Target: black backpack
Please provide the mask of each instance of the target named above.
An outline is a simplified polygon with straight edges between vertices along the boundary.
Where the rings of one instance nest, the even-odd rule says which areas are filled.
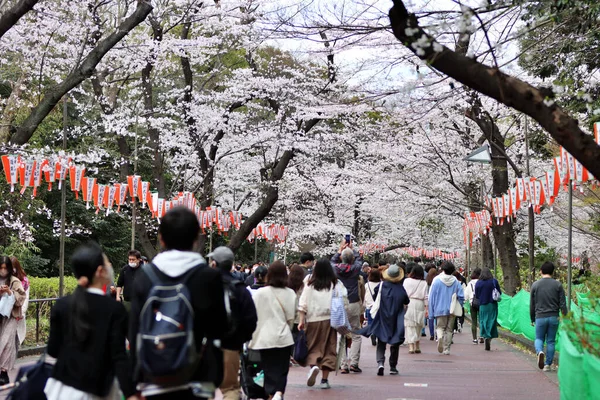
[[[206,347],[206,337],[202,343],[195,343],[194,328],[194,312],[191,301],[191,295],[186,283],[199,267],[195,267],[186,272],[176,283],[160,279],[153,264],[147,264],[142,267],[152,283],[152,287],[140,313],[139,331],[137,335],[137,355],[138,363],[136,367],[142,375],[144,381],[164,385],[173,385],[188,382],[198,366]]]
[[[232,340],[241,344],[251,339],[252,335],[256,326],[256,311],[250,295],[246,288],[244,282],[234,279],[225,279],[223,284],[225,309],[227,313],[228,327],[225,337],[226,342]],[[247,293],[249,301],[244,302],[242,298],[238,298],[239,293]]]

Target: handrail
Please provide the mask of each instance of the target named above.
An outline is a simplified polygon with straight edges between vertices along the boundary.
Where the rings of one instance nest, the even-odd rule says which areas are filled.
[[[50,298],[34,299],[30,299],[29,302],[32,303],[44,302],[55,301],[59,299],[58,297],[56,298]]]

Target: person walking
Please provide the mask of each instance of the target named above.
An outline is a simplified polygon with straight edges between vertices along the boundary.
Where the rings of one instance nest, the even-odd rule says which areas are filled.
[[[106,295],[101,288],[115,278],[112,266],[98,244],[90,243],[76,248],[71,260],[71,266],[78,281],[78,285],[72,294],[57,300],[52,309],[50,321],[50,331],[47,349],[48,355],[57,358],[52,373],[46,384],[44,391],[48,400],[60,400],[64,399],[77,400],[99,399],[114,400],[121,399],[120,390],[127,399],[138,399],[125,346],[125,340],[127,329],[127,313],[123,305]]]
[[[410,301],[404,319],[404,323],[406,331],[406,338],[409,348],[409,354],[421,354],[420,343],[421,332],[424,326],[424,322],[426,315],[426,311],[428,300],[428,294],[426,281],[424,279],[424,271],[422,266],[415,264],[410,275],[403,283],[404,288],[408,295]]]
[[[10,257],[15,272],[15,276],[19,279],[22,285],[25,292],[25,299],[21,307],[21,316],[17,320],[17,341],[18,347],[21,346],[26,336],[26,313],[28,308],[30,291],[30,283],[25,272],[17,258],[13,256]]]
[[[471,324],[471,329],[473,340],[473,344],[484,343],[483,337],[477,335],[478,330],[479,326],[478,322],[479,308],[473,308],[473,300],[475,296],[475,287],[480,277],[481,273],[481,268],[477,267],[473,271],[471,275],[471,279],[467,286],[465,290],[465,302],[468,302],[470,304]]]
[[[443,272],[433,280],[428,299],[429,313],[430,317],[433,316],[436,320],[438,344],[438,352],[446,355],[450,355],[450,348],[452,343],[454,322],[455,318],[451,310],[452,299],[454,294],[461,305],[464,303],[464,292],[460,283],[453,275],[455,267],[451,262],[445,261],[441,268]]]
[[[260,289],[266,286],[266,278],[268,271],[265,266],[259,266],[254,270],[253,283],[248,288],[253,295]]]
[[[497,321],[498,311],[498,301],[494,299],[494,290],[501,294],[501,290],[498,282],[493,276],[489,268],[483,268],[478,281],[475,286],[475,296],[480,302],[478,318],[479,316],[480,335],[484,338],[485,350],[490,352],[491,348],[491,340],[498,337]]]
[[[287,287],[291,289],[296,293],[297,300],[299,300],[301,296],[305,286],[304,280],[305,278],[305,270],[302,266],[298,265],[293,265],[290,269],[288,277]],[[299,331],[298,327],[300,320],[300,313],[297,313],[294,323],[292,331],[294,342],[296,344],[297,335]]]
[[[312,253],[308,252],[306,252],[300,255],[300,265],[303,269],[305,277],[311,274],[312,272],[313,267],[315,263],[315,259]]]
[[[342,281],[348,292],[348,303],[346,311],[352,332],[358,331],[361,327],[361,323],[362,305],[360,301],[359,284],[359,279],[363,262],[362,255],[353,251],[351,243],[348,243],[344,240],[340,246],[339,251],[332,257],[331,262],[338,279]],[[352,341],[349,356],[343,358],[341,368],[341,374],[347,374],[350,372],[358,373],[362,372],[359,366],[362,339],[360,335],[352,333],[351,337]]]
[[[116,300],[120,302],[122,301],[127,311],[129,312],[131,308],[131,299],[134,283],[142,265],[142,258],[141,253],[137,250],[130,250],[128,253],[128,264],[122,268],[117,281],[116,296]]]
[[[535,326],[535,347],[538,359],[538,367],[544,371],[550,371],[554,356],[555,350],[556,335],[558,330],[559,320],[559,313],[565,316],[568,312],[564,289],[560,282],[552,278],[555,267],[553,263],[547,261],[541,265],[541,273],[542,277],[532,285],[530,297],[530,316],[533,326]],[[544,341],[547,346],[547,356],[544,352]]]
[[[240,395],[239,371],[240,367],[240,354],[243,344],[250,340],[257,325],[257,314],[251,293],[246,289],[242,281],[236,280],[232,273],[234,258],[234,253],[228,247],[220,246],[208,255],[211,267],[220,271],[224,286],[231,290],[230,297],[230,319],[234,319],[235,330],[228,333],[221,343],[221,347],[223,351],[223,379],[220,388],[224,400],[240,400]]]
[[[26,294],[13,266],[11,259],[6,256],[0,256],[0,296],[3,302],[8,302],[9,308],[6,315],[0,315],[0,385],[4,385],[9,383],[8,371],[13,370],[17,355],[17,345],[16,347],[18,319],[22,317],[22,307],[26,298]]]
[[[373,321],[370,310],[374,304],[376,296],[375,295],[375,290],[381,281],[381,272],[377,269],[371,269],[370,273],[369,271],[368,281],[366,285],[364,305],[367,322],[367,325],[371,325]],[[370,338],[373,346],[377,346],[377,339],[373,334]]]
[[[383,271],[383,280],[377,288],[377,297],[374,304],[371,309],[371,314],[373,319],[373,323],[358,332],[367,337],[373,335],[377,338],[376,359],[378,365],[377,376],[384,376],[385,356],[386,346],[390,344],[390,352],[389,363],[391,376],[399,373],[397,367],[400,345],[405,341],[404,322],[405,310],[410,301],[406,292],[402,284],[404,277],[404,272],[399,266],[394,264]]]
[[[287,287],[287,270],[282,261],[275,261],[268,269],[266,280],[266,287],[256,291],[253,295],[258,317],[258,323],[249,345],[249,349],[256,350],[260,353],[261,366],[264,373],[264,388],[270,399],[275,400],[282,400],[286,389],[289,370],[291,349],[294,343],[292,335],[292,328],[296,314],[296,293]]]
[[[464,324],[465,316],[464,309],[464,305],[462,308],[462,314],[460,317],[456,317],[455,319],[454,326],[453,331],[454,329],[454,333],[462,333],[462,329]],[[467,286],[467,282],[465,277],[463,276],[461,272],[463,270],[462,267],[460,271],[456,270],[453,274],[457,279],[460,283],[463,289],[463,291],[465,290]]]
[[[428,272],[426,280],[428,297],[430,292],[431,286],[433,281],[438,274],[438,271],[434,264],[429,264]],[[429,330],[430,336],[430,341],[434,341],[436,337],[435,330],[435,318],[427,311],[427,322]]]
[[[337,332],[331,326],[331,306],[333,291],[347,299],[347,291],[342,282],[338,281],[328,259],[322,258],[316,262],[312,273],[301,295],[298,308],[300,317],[299,330],[304,330],[306,333],[308,352],[306,363],[311,367],[308,377],[307,386],[312,387],[315,383],[320,370],[322,374],[321,389],[330,389],[330,384],[328,379],[330,372],[336,370],[337,356]]]
[[[203,257],[193,250],[200,232],[200,227],[197,216],[185,207],[177,207],[168,211],[162,219],[158,230],[160,246],[164,250],[154,258],[149,271],[144,271],[136,277],[132,295],[129,329],[130,349],[138,349],[138,338],[141,330],[140,319],[142,308],[146,303],[151,292],[156,292],[154,281],[160,281],[160,286],[172,286],[184,284],[189,292],[193,323],[193,344],[203,352],[196,366],[185,365],[186,368],[192,368],[191,376],[183,378],[176,384],[161,383],[149,376],[150,372],[143,369],[139,354],[132,352],[132,360],[136,372],[134,379],[142,390],[142,395],[149,400],[164,400],[175,399],[182,400],[214,397],[214,388],[221,385],[223,370],[223,355],[217,344],[223,341],[229,328],[227,312],[225,306],[222,275],[219,271],[208,267]],[[144,354],[145,359],[152,358],[150,354]],[[170,322],[166,319],[161,319],[166,325]],[[164,351],[160,357],[169,357]],[[177,354],[177,349],[170,352]]]

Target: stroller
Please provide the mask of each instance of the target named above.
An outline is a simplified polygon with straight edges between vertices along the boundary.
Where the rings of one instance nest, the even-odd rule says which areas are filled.
[[[258,353],[248,349],[247,344],[244,344],[240,357],[241,361],[240,376],[240,381],[244,396],[242,397],[245,399],[267,399],[269,397],[265,391],[263,386],[260,385],[260,378],[262,374],[262,369],[260,365],[260,360],[257,356]]]

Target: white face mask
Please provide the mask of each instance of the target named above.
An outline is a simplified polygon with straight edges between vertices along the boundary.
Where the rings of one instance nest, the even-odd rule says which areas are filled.
[[[138,263],[137,263],[133,262],[135,263],[131,263],[127,264],[131,267],[134,268],[138,267]]]

